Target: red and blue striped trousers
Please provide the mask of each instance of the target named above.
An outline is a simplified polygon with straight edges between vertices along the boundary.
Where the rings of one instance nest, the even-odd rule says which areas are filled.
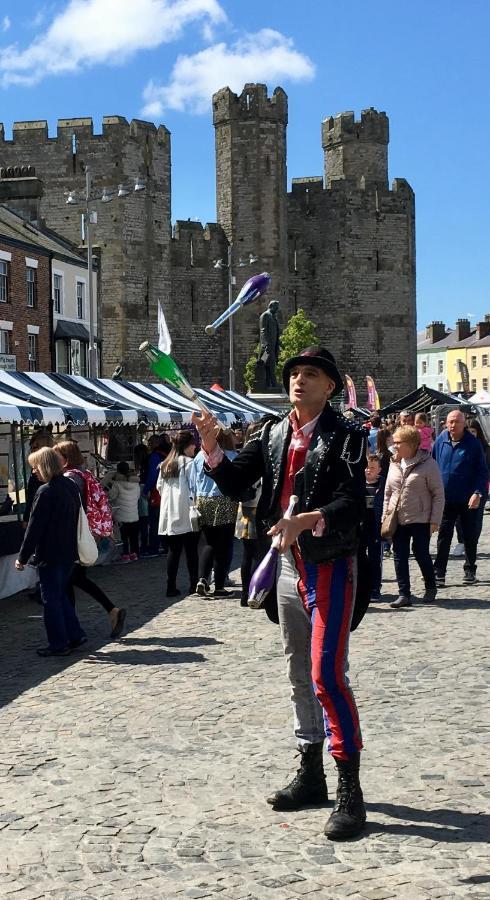
[[[281,630],[292,692],[291,696],[295,722],[295,732],[301,747],[327,738],[329,752],[336,758],[345,759],[363,748],[358,712],[347,674],[349,638],[355,591],[355,564],[351,558],[337,560],[319,565],[305,563],[296,549],[281,557],[278,582],[278,605]]]

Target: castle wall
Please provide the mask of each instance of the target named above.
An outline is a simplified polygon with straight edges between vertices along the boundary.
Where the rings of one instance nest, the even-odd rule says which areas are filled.
[[[359,189],[347,180],[334,180],[330,189],[324,189],[321,178],[294,181],[288,199],[289,257],[291,303],[295,309],[301,308],[317,325],[321,340],[335,355],[341,372],[350,374],[356,383],[360,403],[366,399],[365,374],[371,374],[375,379],[383,404],[416,387],[415,256],[415,226],[414,193],[404,179],[395,179],[391,191],[361,180]]]
[[[66,206],[66,193],[75,189],[81,198],[85,192],[85,166],[89,167],[92,176],[94,193],[100,196],[104,187],[115,190],[119,183],[133,183],[136,178],[145,178],[147,186],[145,192],[131,193],[124,198],[97,204],[98,221],[92,230],[94,251],[101,259],[101,278],[99,304],[102,341],[102,370],[104,375],[110,375],[118,363],[123,363],[125,378],[147,377],[147,365],[136,349],[144,339],[156,339],[158,299],[168,304],[170,287],[169,260],[170,226],[170,134],[164,127],[134,120],[130,124],[123,117],[104,117],[102,134],[94,134],[92,119],[59,119],[56,137],[49,137],[46,121],[14,123],[12,140],[5,141],[2,125],[0,132],[0,165],[35,165],[37,176],[44,182],[44,195],[41,202],[41,214],[49,226],[75,243],[80,244],[80,217],[84,205]]]

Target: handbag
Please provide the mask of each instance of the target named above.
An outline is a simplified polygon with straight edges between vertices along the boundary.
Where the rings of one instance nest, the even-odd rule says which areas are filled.
[[[199,511],[191,499],[189,510],[189,515],[191,527],[192,532],[199,532],[201,525],[201,516]]]
[[[383,539],[391,541],[395,533],[398,526],[398,507],[401,495],[401,488],[395,505],[392,510],[389,511],[381,523],[381,536]]]
[[[77,544],[79,561],[81,565],[88,566],[94,565],[98,557],[98,546],[90,530],[87,517],[85,511],[81,502],[80,505],[77,528]]]

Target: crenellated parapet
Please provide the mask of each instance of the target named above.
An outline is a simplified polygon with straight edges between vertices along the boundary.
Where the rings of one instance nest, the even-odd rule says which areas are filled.
[[[326,184],[330,186],[333,181],[342,179],[357,183],[361,177],[381,183],[387,183],[388,175],[388,161],[389,121],[385,112],[379,112],[372,107],[362,111],[360,120],[356,120],[354,112],[350,111],[326,118],[322,124],[322,145],[324,153],[324,171]]]
[[[216,223],[209,223],[205,225],[199,222],[177,220],[175,224],[170,246],[171,262],[173,266],[184,267],[190,269],[203,269],[209,272],[214,271],[219,275],[221,270],[213,268],[217,260],[222,260],[226,263],[228,246],[226,236],[221,226]]]
[[[277,86],[270,98],[268,95],[267,86],[263,84],[246,84],[239,95],[235,94],[229,87],[224,88],[213,95],[213,121],[215,126],[222,124],[232,119],[236,120],[243,119],[260,119],[287,124],[288,116],[288,103],[287,96],[283,89]]]
[[[102,120],[102,132],[94,132],[94,126],[92,117],[58,118],[56,136],[49,136],[47,120],[18,121],[13,123],[11,139],[6,139],[4,124],[0,122],[0,144],[28,143],[38,145],[43,142],[64,142],[67,135],[98,141],[110,140],[139,139],[145,140],[149,136],[153,136],[162,142],[168,141],[170,133],[166,127],[162,125],[157,127],[154,123],[136,119],[129,121],[124,117],[120,116],[105,116]]]

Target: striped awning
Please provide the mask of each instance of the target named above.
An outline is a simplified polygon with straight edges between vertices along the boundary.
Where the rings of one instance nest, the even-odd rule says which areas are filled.
[[[39,372],[12,372],[0,370],[0,422],[13,424],[60,425],[121,425],[178,426],[189,424],[192,413],[199,408],[175,390],[163,384],[140,383],[106,379],[92,379],[55,373],[47,374]],[[197,389],[197,393],[223,424],[229,425],[236,422],[249,423],[273,411],[234,392]]]

